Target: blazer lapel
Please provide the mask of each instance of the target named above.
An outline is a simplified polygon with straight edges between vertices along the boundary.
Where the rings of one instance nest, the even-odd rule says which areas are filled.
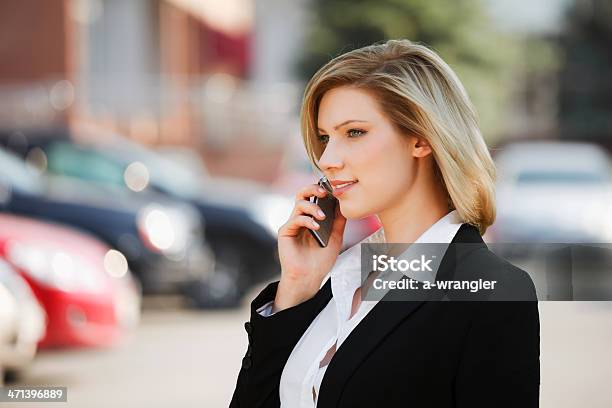
[[[373,308],[353,330],[339,348],[331,360],[322,380],[317,405],[324,407],[336,407],[344,388],[351,376],[359,367],[362,362],[392,330],[410,315],[420,308],[428,300],[402,301],[387,301],[395,295],[401,296],[401,290],[390,290]],[[464,246],[452,244],[469,243],[485,245],[477,229],[469,224],[463,224],[451,242],[442,260],[436,276],[436,281],[442,278],[450,279],[457,264],[456,260],[462,256],[462,252],[468,252],[475,249],[474,245]],[[441,299],[445,292],[435,289],[431,289],[428,299]]]

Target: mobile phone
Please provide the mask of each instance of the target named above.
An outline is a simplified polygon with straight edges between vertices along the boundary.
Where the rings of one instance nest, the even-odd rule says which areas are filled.
[[[317,196],[312,196],[309,200],[319,206],[325,215],[325,219],[321,220],[316,219],[315,221],[320,225],[320,228],[316,230],[308,229],[321,247],[326,247],[328,243],[331,233],[338,199],[332,195],[333,188],[325,176],[318,181],[318,185],[322,187],[327,191],[327,195],[325,197],[321,198]]]

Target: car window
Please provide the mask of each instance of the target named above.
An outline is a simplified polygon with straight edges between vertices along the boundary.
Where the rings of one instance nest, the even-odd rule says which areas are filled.
[[[123,166],[107,157],[91,150],[81,148],[75,145],[68,143],[59,142],[51,144],[47,150],[48,170],[53,173],[78,178],[84,180],[124,186],[124,180],[123,176],[124,170]]]
[[[521,184],[540,183],[559,183],[582,184],[603,183],[607,180],[601,174],[585,172],[567,172],[557,171],[553,172],[539,171],[527,171],[519,173],[517,179],[517,183]]]
[[[171,160],[159,157],[153,157],[150,161],[152,169],[153,181],[171,194],[187,198],[197,196],[201,190],[202,185],[202,181],[206,176],[179,164]]]
[[[206,174],[198,173],[197,169],[192,169],[180,163],[168,158],[164,157],[158,153],[126,141],[126,142],[114,149],[110,149],[108,153],[109,156],[115,155],[122,156],[125,161],[132,163],[137,161],[143,163],[146,167],[150,174],[152,186],[157,189],[170,194],[189,199],[198,196],[201,192],[203,180],[207,178]],[[105,154],[103,149],[101,154]]]

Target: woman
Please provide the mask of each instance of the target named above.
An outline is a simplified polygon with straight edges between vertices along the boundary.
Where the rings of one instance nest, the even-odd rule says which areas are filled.
[[[307,229],[316,230],[324,216],[308,197],[327,194],[314,183],[297,193],[295,208],[288,221],[278,230],[278,246],[282,270],[280,280],[269,285],[252,301],[250,321],[245,323],[249,342],[230,407],[510,407],[538,407],[539,391],[539,318],[534,288],[527,274],[491,253],[480,237],[495,219],[494,186],[494,165],[479,130],[475,112],[460,81],[446,63],[430,49],[406,40],[392,40],[345,53],[326,64],[315,74],[306,87],[301,116],[304,142],[312,162],[331,182],[339,204],[328,245],[322,249]],[[435,280],[452,277],[497,281],[499,287],[520,287],[529,296],[521,301],[452,302],[434,301],[366,301],[360,274],[360,244],[339,255],[346,218],[360,218],[376,213],[383,227],[362,242],[413,243],[449,243]]]

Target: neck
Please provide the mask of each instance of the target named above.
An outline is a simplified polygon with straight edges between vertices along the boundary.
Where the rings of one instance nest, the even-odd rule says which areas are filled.
[[[445,191],[438,181],[431,177],[418,179],[410,190],[400,198],[396,204],[379,213],[378,217],[383,227],[387,243],[412,243],[436,222],[450,212]]]

